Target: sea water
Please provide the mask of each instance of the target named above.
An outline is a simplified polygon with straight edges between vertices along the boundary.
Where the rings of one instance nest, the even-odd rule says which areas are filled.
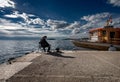
[[[39,50],[38,49],[38,44],[39,46],[38,42],[39,44],[39,39],[8,39],[10,40],[5,39],[4,40],[0,40],[0,63],[6,62],[9,58],[14,58],[19,57],[25,54],[26,53],[33,51]],[[71,40],[56,39],[52,39],[47,41],[51,44],[51,49],[53,50],[58,47],[62,50],[72,50],[76,48],[77,49],[77,47],[75,47],[71,41]]]

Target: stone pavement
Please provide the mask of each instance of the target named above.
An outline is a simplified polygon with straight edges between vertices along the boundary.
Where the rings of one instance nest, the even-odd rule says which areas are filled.
[[[17,59],[16,62],[23,62],[21,63],[27,62],[31,62],[31,64],[30,64],[20,71],[16,73],[5,81],[8,82],[120,82],[120,52],[114,51],[116,52],[106,51],[63,51],[63,53],[57,53],[53,52],[49,54],[43,53],[38,53],[37,52],[38,56],[32,60],[28,61],[24,58]],[[36,55],[36,53],[32,53],[32,55]]]

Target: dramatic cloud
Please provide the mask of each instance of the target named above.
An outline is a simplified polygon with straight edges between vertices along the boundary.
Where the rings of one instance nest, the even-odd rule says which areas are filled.
[[[26,32],[22,29],[27,29],[27,27],[22,27],[20,24],[11,22],[12,21],[0,18],[0,36],[12,36],[10,35],[14,36],[18,35],[22,35]]]
[[[105,12],[103,13],[101,13],[93,15],[84,16],[80,19],[90,22],[94,22],[92,23],[100,21],[105,18],[110,16],[112,14]]]
[[[113,21],[113,26],[120,28],[120,17],[116,17],[118,18],[114,18]]]
[[[72,33],[75,34],[81,33],[80,32],[80,28],[76,28],[74,29],[73,29]]]
[[[76,21],[72,23],[68,23],[65,21],[61,21],[48,19],[47,22],[47,26],[48,26],[53,30],[55,30],[59,33],[66,35],[68,35],[68,36],[72,34],[76,34],[80,32],[80,22],[78,21]]]
[[[106,21],[109,17],[111,14],[106,12],[102,13],[95,14],[93,15],[84,16],[80,19],[85,22],[83,23],[85,24],[81,24],[81,21],[76,21],[72,23],[69,23],[65,21],[58,20],[54,20],[50,19],[46,20],[41,19],[34,15],[25,13],[20,13],[17,11],[16,11],[12,14],[3,15],[6,17],[16,19],[17,17],[17,19],[21,18],[24,20],[22,21],[17,22],[19,23],[14,23],[9,20],[3,19],[1,17],[0,22],[0,35],[14,36],[21,37],[38,37],[46,35],[50,37],[63,37],[74,36],[74,38],[87,37],[89,37],[89,29],[93,28],[102,27],[105,25]],[[119,27],[120,25],[120,17],[118,16],[114,18],[113,19],[113,25]],[[39,25],[37,29],[35,26],[37,24]],[[42,26],[42,28],[39,27]]]
[[[64,29],[64,28],[69,24],[65,21],[54,20],[48,19],[46,23],[49,28],[50,26],[52,30],[54,30],[62,28]]]
[[[15,19],[22,19],[22,22],[21,20],[16,23],[13,23],[12,21],[4,19],[1,18],[0,21],[0,35],[4,35],[6,34],[10,36],[10,35],[13,36],[13,35],[19,37],[17,36],[37,37],[46,35],[50,37],[59,37],[57,36],[61,37],[65,36],[84,37],[82,38],[87,37],[89,37],[89,33],[88,35],[89,29],[93,28],[102,27],[105,25],[106,21],[109,17],[111,15],[113,14],[111,14],[106,12],[94,14],[94,15],[83,16],[81,19],[83,22],[84,20],[84,24],[81,24],[81,21],[74,21],[73,23],[69,23],[63,20],[51,20],[53,19],[44,20],[40,18],[37,16],[30,14],[25,13],[21,13],[17,11],[14,11],[13,14],[7,14],[3,16],[8,18]],[[120,18],[118,15],[117,17],[113,19],[113,25],[117,26],[118,28],[120,25]],[[37,25],[39,26],[36,26]]]
[[[66,29],[71,30],[71,34],[78,34],[80,31],[80,22],[78,21],[74,21],[73,23],[69,24],[66,28]]]
[[[15,8],[15,3],[11,0],[0,0],[0,7],[5,8],[6,7],[10,7]]]
[[[12,18],[18,18],[18,16],[13,14],[9,14],[11,15],[4,15],[5,17]]]
[[[36,17],[36,18],[32,18],[32,17],[35,17],[35,15],[32,15],[33,14],[19,13],[18,11],[15,11],[13,14],[4,15],[5,17],[8,17],[8,18],[22,18],[24,20],[25,23],[24,23],[24,25],[30,25],[30,24],[39,24],[39,25],[44,25],[45,22],[44,22],[44,20],[41,19]],[[22,24],[23,24],[23,23]]]
[[[11,22],[10,20],[2,19],[0,17],[0,38],[1,36],[4,37],[2,36],[11,37],[40,37],[41,35],[41,37],[45,35],[49,36],[50,37],[64,37],[69,35],[65,35],[70,33],[67,31],[69,30],[51,30],[51,28],[46,28],[48,27],[42,28],[33,28],[26,26],[23,27],[21,24]],[[37,19],[32,22],[36,23],[41,19]]]
[[[112,5],[116,6],[120,7],[120,0],[108,0],[109,5],[110,4],[114,4]]]
[[[69,25],[66,21],[62,21],[49,19],[45,21],[41,19],[34,15],[25,13],[20,13],[17,11],[16,11],[12,14],[8,14],[3,16],[5,17],[13,19],[21,19],[22,17],[23,21],[19,20],[21,21],[18,21],[18,23],[13,23],[10,21],[5,19],[1,19],[1,26],[0,26],[2,30],[0,30],[1,33],[4,34],[18,36],[41,36],[45,35],[53,37],[54,36],[60,37],[67,36],[71,33],[71,30],[67,29],[64,29]],[[75,26],[77,24],[76,21],[74,25],[73,22],[71,26]],[[38,27],[37,29],[35,25],[36,25],[37,23]],[[8,30],[8,29],[12,29],[13,30]],[[39,27],[42,26],[42,28]]]
[[[23,27],[21,25],[17,23],[13,23],[9,20],[4,19],[0,18],[0,29],[21,29]]]
[[[23,26],[17,23],[14,23],[8,20],[4,19],[1,19],[0,17],[0,36],[3,36],[12,37],[10,36],[15,37],[13,36],[17,37],[22,36],[20,37],[25,37],[25,36],[29,37],[32,36],[30,37],[34,36],[38,36],[40,33],[40,29],[34,28],[23,27]]]
[[[19,11],[15,11],[11,14],[3,15],[6,17],[12,18],[16,18],[20,17],[26,20],[27,19],[29,18],[27,17],[34,17],[35,15],[23,13],[19,13]]]
[[[32,29],[31,26],[32,28],[31,24],[29,28],[27,24],[26,26],[26,23],[18,22],[20,23],[13,23],[10,21],[5,19],[1,19],[0,24],[1,24],[0,27],[1,30],[0,31],[1,34],[0,35],[5,34],[13,36],[28,36],[26,37],[32,36],[30,37],[34,36],[37,37],[45,35],[52,37],[54,36],[55,38],[55,36],[60,37],[66,36],[66,37],[74,34],[75,35],[80,33],[81,31],[80,26],[80,22],[76,21],[72,23],[68,23],[65,21],[53,20],[49,19],[46,21],[44,21],[41,23],[42,20],[39,18],[34,19],[30,19],[28,15],[26,14],[22,15],[24,14],[18,14],[20,15],[16,14],[18,15],[13,15],[17,17],[13,17],[16,18],[21,17],[25,20],[29,20],[27,19],[31,20],[28,22],[31,22],[35,24],[40,24],[44,26],[44,28],[35,28],[34,25]]]
[[[83,29],[96,27],[100,27],[104,26],[104,25],[106,21],[109,17],[109,16],[112,14],[108,13],[104,12],[106,13],[101,13],[93,15],[83,16],[81,19],[86,21],[87,23],[82,26]]]
[[[65,27],[69,29],[80,28],[80,22],[76,21],[73,23],[72,22],[69,26]]]

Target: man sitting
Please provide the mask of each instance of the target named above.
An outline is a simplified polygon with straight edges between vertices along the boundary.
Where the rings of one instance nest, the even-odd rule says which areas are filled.
[[[46,41],[47,37],[48,36],[43,36],[39,43],[43,49],[45,53],[46,51],[46,49],[44,48],[48,47],[47,53],[48,52],[50,52],[50,44]]]

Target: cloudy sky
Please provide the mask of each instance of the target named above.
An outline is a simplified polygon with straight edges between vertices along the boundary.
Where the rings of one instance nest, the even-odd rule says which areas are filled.
[[[94,28],[102,27],[105,25],[105,21],[112,15],[113,20],[112,24],[116,27],[120,28],[120,0],[33,0],[0,0],[0,37],[37,37],[41,36],[46,35],[50,37],[71,37],[75,36],[84,37],[88,36],[88,33],[89,29]]]

